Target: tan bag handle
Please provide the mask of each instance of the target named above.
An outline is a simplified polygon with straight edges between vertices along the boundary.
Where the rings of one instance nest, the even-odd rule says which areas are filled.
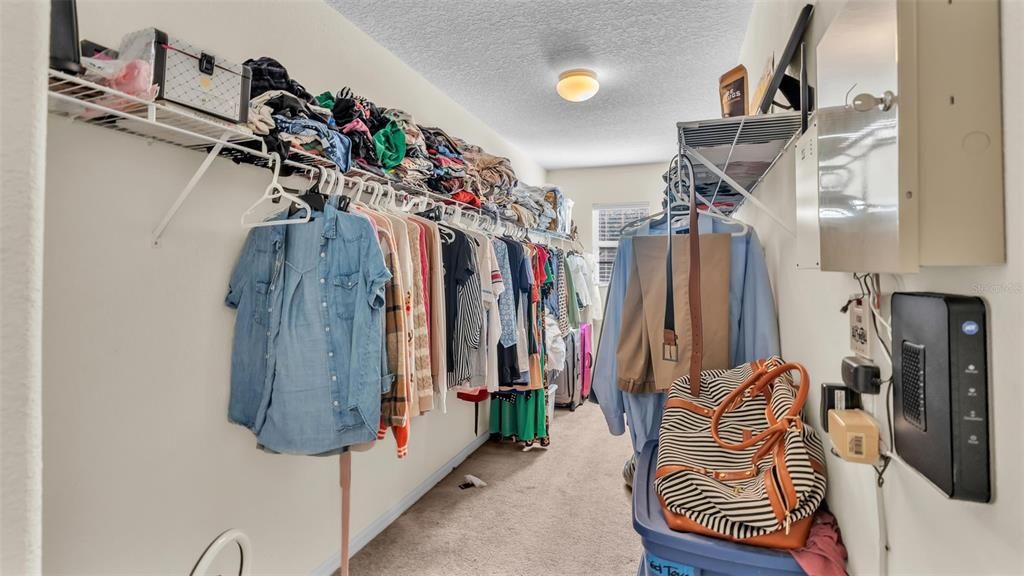
[[[772,369],[761,368],[753,374],[740,386],[727,395],[713,412],[710,427],[711,433],[717,444],[726,450],[741,451],[756,445],[770,436],[783,432],[788,429],[794,419],[798,420],[809,393],[809,376],[805,367],[797,363],[786,363]],[[800,375],[800,383],[795,401],[782,419],[774,422],[765,430],[741,442],[734,444],[722,440],[719,435],[719,425],[723,415],[739,407],[747,400],[758,394],[783,374],[797,370]],[[769,411],[768,416],[770,420],[774,420],[774,416]]]

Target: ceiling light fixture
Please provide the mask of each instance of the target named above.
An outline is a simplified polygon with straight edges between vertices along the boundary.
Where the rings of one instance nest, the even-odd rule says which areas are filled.
[[[561,73],[556,88],[557,93],[564,99],[571,102],[580,102],[588,100],[598,92],[600,86],[595,72],[587,69],[573,69]]]

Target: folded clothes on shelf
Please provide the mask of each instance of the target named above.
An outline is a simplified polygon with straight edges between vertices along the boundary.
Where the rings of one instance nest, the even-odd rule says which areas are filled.
[[[252,72],[252,87],[248,127],[263,138],[266,150],[286,156],[295,149],[329,159],[345,172],[354,166],[373,174],[423,188],[461,203],[482,209],[497,218],[530,227],[563,233],[571,232],[571,206],[557,188],[528,186],[520,182],[508,158],[490,154],[478,146],[452,136],[441,128],[419,125],[410,113],[401,109],[383,107],[345,87],[336,92],[325,91],[314,97],[303,85],[291,77],[283,64],[273,58],[263,57],[246,61]]]

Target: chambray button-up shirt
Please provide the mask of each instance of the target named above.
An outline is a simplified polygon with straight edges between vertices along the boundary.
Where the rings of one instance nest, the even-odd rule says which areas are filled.
[[[255,432],[257,417],[269,376],[273,373],[275,356],[270,352],[276,324],[271,318],[273,310],[281,309],[281,293],[277,285],[281,279],[284,256],[285,225],[251,229],[230,279],[225,305],[237,309],[231,366],[231,382],[228,415],[231,422],[244,426]],[[284,217],[282,213],[272,218],[278,220]]]
[[[626,430],[623,419],[628,426],[635,451],[639,454],[646,443],[657,438],[666,396],[663,392],[640,394],[623,393],[617,386],[617,350],[622,322],[622,308],[632,256],[632,237],[624,237],[620,241],[610,283],[592,379],[592,399],[599,403],[611,434],[622,435]],[[755,231],[751,229],[750,233],[732,238],[730,273],[730,363],[734,366],[757,359],[779,355],[780,348],[775,303],[763,251]],[[737,227],[701,215],[699,222],[699,232],[733,233]],[[634,235],[665,234],[664,225],[654,229],[640,229]]]
[[[374,440],[379,419],[382,382],[381,362],[364,361],[382,356],[384,287],[390,278],[372,225],[364,218],[339,211],[329,205],[309,224],[279,226],[286,238],[275,259],[280,269],[267,292],[273,294],[259,310],[266,320],[267,348],[263,358],[267,373],[261,387],[252,380],[246,381],[261,392],[252,430],[257,434],[259,444],[268,451],[305,454],[332,454],[349,445]],[[244,252],[236,275],[259,274],[258,268],[243,266]],[[235,355],[242,364],[253,351],[236,348]],[[263,319],[256,315],[254,324]]]

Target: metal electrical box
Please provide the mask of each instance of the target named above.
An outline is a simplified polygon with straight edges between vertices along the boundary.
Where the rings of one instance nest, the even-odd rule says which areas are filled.
[[[818,134],[818,223],[820,230],[820,265],[822,270],[856,272],[916,272],[920,266],[951,265],[991,265],[1005,262],[999,8],[997,0],[952,0],[948,1],[876,0],[847,2],[817,46],[817,84],[820,106],[816,114]]]
[[[796,222],[796,267],[802,270],[820,270],[820,238],[818,221],[819,213],[818,197],[819,189],[818,158],[818,135],[817,118],[811,120],[807,131],[797,139],[795,149]]]

